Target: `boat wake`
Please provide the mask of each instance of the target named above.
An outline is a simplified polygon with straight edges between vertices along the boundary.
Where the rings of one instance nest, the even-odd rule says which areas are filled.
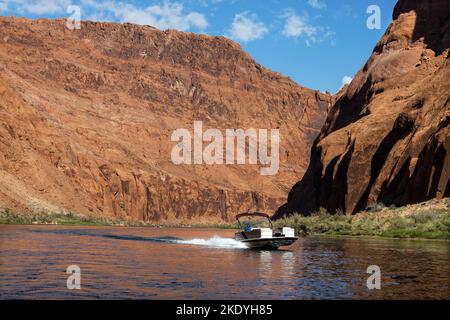
[[[222,238],[217,236],[209,239],[202,239],[180,240],[174,240],[175,243],[182,244],[191,245],[204,246],[214,248],[221,248],[240,249],[244,249],[248,247],[243,243],[229,238]]]
[[[245,244],[230,238],[223,238],[216,236],[209,239],[194,239],[188,240],[170,236],[160,237],[147,237],[127,235],[121,235],[105,233],[98,233],[88,230],[36,230],[33,232],[42,233],[47,233],[64,234],[80,236],[88,236],[105,238],[117,240],[132,241],[140,241],[160,243],[189,245],[202,246],[213,248],[218,248],[241,249],[248,248]]]

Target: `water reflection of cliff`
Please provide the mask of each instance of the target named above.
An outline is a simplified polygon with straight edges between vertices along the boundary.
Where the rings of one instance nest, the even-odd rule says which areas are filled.
[[[450,299],[448,264],[450,260],[450,243],[443,241],[418,241],[358,238],[311,238],[301,239],[288,250],[270,251],[259,251],[236,248],[220,248],[201,245],[173,243],[170,239],[211,239],[218,235],[224,239],[231,238],[234,232],[230,230],[124,228],[106,228],[43,226],[0,226],[0,297],[7,299],[29,298],[68,299],[232,299],[236,300],[255,299],[407,299]],[[73,263],[81,267],[83,291],[78,292],[67,290],[65,269]],[[382,273],[382,291],[369,291],[366,286],[366,270],[369,265],[379,265]],[[188,243],[204,243],[201,241],[188,241]]]

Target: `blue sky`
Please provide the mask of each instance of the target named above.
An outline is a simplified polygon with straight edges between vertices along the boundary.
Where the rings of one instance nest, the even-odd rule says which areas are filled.
[[[361,68],[371,53],[372,49],[391,21],[392,13],[396,0],[164,0],[158,1],[124,0],[0,0],[0,15],[10,15],[34,18],[46,17],[48,18],[69,17],[68,9],[71,4],[81,7],[81,20],[92,20],[136,23],[153,25],[161,29],[174,29],[214,35],[224,35],[240,43],[245,50],[259,63],[273,70],[288,76],[301,85],[316,90],[335,92]],[[381,10],[381,29],[369,29],[365,23],[371,14],[366,12],[370,5],[377,5]]]

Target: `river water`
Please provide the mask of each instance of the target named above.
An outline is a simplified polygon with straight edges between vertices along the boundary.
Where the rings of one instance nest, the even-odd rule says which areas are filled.
[[[193,229],[85,227],[47,226],[10,226],[0,225],[0,299],[245,299],[432,299],[450,299],[450,242],[441,241],[314,237],[302,239],[288,249],[276,251],[256,251],[248,249],[232,239],[234,230]],[[66,268],[71,265],[77,265],[81,271],[81,290],[68,290]],[[372,265],[379,266],[381,271],[381,290],[369,290],[366,283],[369,276],[366,269]]]

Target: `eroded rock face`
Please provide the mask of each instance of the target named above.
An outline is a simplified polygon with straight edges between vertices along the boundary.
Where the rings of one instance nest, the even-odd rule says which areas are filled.
[[[65,209],[79,212],[152,221],[193,221],[198,223],[230,220],[237,211],[256,210],[274,211],[283,200],[291,185],[302,176],[307,166],[310,148],[322,125],[331,104],[331,96],[300,87],[289,79],[260,66],[235,43],[222,37],[213,37],[173,31],[161,31],[151,27],[122,24],[83,22],[80,30],[68,30],[62,20],[34,20],[0,17],[0,185],[0,205],[20,211]],[[259,166],[247,165],[223,166],[176,166],[171,162],[172,132],[180,127],[192,130],[194,120],[202,121],[205,128],[232,129],[281,129],[280,172],[277,176],[262,177]]]
[[[320,135],[312,148],[311,162],[304,177],[291,191],[287,203],[278,210],[277,216],[297,212],[308,214],[322,207],[332,212],[342,210],[347,213],[354,213],[378,202],[400,205],[419,202],[435,197],[440,198],[450,196],[450,62],[449,58],[450,36],[450,7],[446,0],[417,1],[411,0],[402,0],[397,3],[393,16],[394,21],[376,46],[371,57],[332,107]]]

